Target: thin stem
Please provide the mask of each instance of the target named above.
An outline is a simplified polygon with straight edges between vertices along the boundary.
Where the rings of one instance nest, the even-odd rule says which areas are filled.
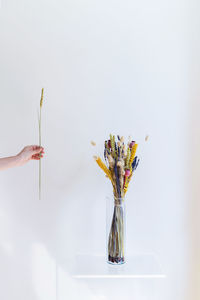
[[[41,158],[39,161],[39,201],[41,198]],[[41,111],[42,111],[40,106],[39,122],[39,146],[41,146]]]

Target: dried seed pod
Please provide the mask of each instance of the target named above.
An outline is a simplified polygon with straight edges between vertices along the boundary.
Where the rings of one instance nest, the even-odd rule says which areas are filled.
[[[91,145],[94,146],[96,146],[96,143],[93,141],[91,141]]]
[[[128,177],[130,176],[130,170],[128,168],[125,172],[125,176]]]
[[[122,162],[120,161],[117,162],[117,167],[122,167]]]
[[[114,167],[115,161],[113,157],[111,156],[113,155],[109,155],[107,156],[108,160],[109,166],[112,170]]]
[[[131,141],[131,143],[129,145],[130,149],[131,148],[134,146],[135,142],[136,141]]]
[[[121,158],[120,158],[117,163],[117,167],[118,166],[123,168],[124,166],[124,160]]]
[[[123,135],[120,139],[121,143],[124,143],[124,138]]]
[[[42,108],[44,95],[44,88],[42,88],[41,95],[40,104],[41,109]]]

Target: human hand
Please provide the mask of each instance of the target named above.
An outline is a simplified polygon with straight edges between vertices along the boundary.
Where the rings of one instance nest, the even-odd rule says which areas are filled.
[[[26,146],[17,156],[17,157],[19,160],[19,165],[21,166],[28,162],[28,161],[33,160],[40,160],[43,156],[44,152],[44,148],[37,145],[32,145],[30,146]]]

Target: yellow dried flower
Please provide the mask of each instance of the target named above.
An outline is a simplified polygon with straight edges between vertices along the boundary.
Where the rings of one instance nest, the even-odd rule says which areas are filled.
[[[101,169],[103,170],[110,180],[111,180],[111,172],[110,171],[102,161],[100,157],[94,157],[94,158]]]
[[[131,150],[131,154],[129,164],[130,168],[132,164],[135,157],[136,152],[138,145],[139,144],[134,144]]]
[[[124,185],[124,192],[125,194],[128,188],[128,178],[126,177]]]
[[[43,104],[44,88],[42,88],[41,94],[40,105],[41,109]]]

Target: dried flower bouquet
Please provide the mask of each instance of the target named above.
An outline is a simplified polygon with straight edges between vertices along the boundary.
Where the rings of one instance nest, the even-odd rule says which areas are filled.
[[[125,221],[124,210],[123,206],[124,198],[128,189],[129,184],[134,172],[137,168],[139,161],[136,155],[136,152],[138,145],[134,140],[133,142],[130,138],[126,146],[124,142],[124,137],[117,136],[117,141],[114,135],[110,135],[110,139],[105,142],[104,156],[106,164],[104,164],[100,157],[94,156],[95,160],[99,166],[104,172],[111,182],[113,187],[114,201],[114,209],[108,241],[108,262],[114,264],[121,264],[125,262],[124,255],[124,231]]]

